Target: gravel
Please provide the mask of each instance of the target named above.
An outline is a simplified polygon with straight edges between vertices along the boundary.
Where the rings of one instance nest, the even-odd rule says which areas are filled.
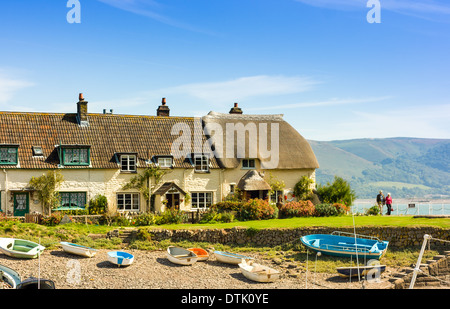
[[[248,280],[240,271],[238,266],[226,264],[217,261],[212,255],[208,261],[200,261],[190,266],[182,266],[174,264],[167,260],[165,251],[124,250],[135,255],[134,264],[122,268],[107,261],[107,250],[99,250],[96,256],[92,258],[85,258],[67,253],[61,250],[46,250],[39,259],[16,259],[0,253],[0,264],[13,269],[20,274],[22,280],[32,277],[39,277],[53,280],[57,289],[306,289],[361,289],[362,287],[376,289],[384,289],[392,287],[387,276],[383,274],[380,283],[370,283],[366,281],[350,280],[334,274],[314,273],[314,263],[310,262],[310,267],[308,273],[300,264],[288,263],[275,264],[272,260],[265,259],[258,253],[246,253],[246,255],[256,258],[258,263],[270,266],[281,271],[282,275],[280,279],[272,283],[259,283]]]

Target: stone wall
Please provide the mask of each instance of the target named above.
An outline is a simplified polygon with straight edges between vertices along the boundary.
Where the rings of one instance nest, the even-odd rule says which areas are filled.
[[[196,242],[203,242],[227,244],[250,244],[258,246],[266,246],[271,247],[297,241],[304,235],[313,234],[329,234],[336,230],[343,232],[354,233],[353,227],[345,228],[309,227],[305,227],[289,229],[257,229],[241,227],[236,227],[228,229],[192,229],[166,230],[154,228],[148,228],[153,240],[159,241],[167,239],[174,241],[179,241],[186,240]],[[422,244],[424,234],[432,235],[435,238],[450,240],[450,229],[443,229],[435,227],[360,227],[355,229],[357,234],[372,236],[389,241],[389,249],[420,246]],[[433,245],[444,246],[443,243],[433,242]]]

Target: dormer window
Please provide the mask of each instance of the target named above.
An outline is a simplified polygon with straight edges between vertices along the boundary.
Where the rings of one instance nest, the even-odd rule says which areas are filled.
[[[120,155],[120,159],[121,171],[126,172],[136,172],[136,155],[125,154],[121,154],[123,155]]]
[[[194,162],[195,171],[198,172],[208,172],[209,170],[209,158],[207,155],[201,154],[195,154],[194,157],[193,164]]]
[[[157,159],[157,163],[160,168],[171,168],[173,163],[172,157],[160,157],[158,158]]]
[[[256,168],[256,164],[255,159],[243,159],[242,162],[242,168],[247,169],[254,169]]]
[[[61,160],[63,165],[76,166],[85,166],[90,164],[90,150],[89,146],[76,146],[78,145],[71,146],[73,145],[67,146],[61,146],[62,150],[61,156],[62,154]]]
[[[0,165],[17,165],[18,163],[18,146],[1,146],[0,144]]]
[[[43,151],[41,146],[32,146],[33,156],[39,157],[43,156]]]

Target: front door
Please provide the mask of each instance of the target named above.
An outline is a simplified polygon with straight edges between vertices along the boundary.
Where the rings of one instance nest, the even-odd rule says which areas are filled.
[[[15,193],[14,196],[14,216],[23,216],[28,213],[29,213],[29,197],[28,193]]]
[[[168,208],[173,209],[179,209],[180,203],[180,194],[176,193],[168,193],[167,195],[166,193],[167,206]]]

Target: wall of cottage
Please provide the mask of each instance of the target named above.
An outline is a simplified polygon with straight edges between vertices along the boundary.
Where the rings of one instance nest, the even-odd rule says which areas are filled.
[[[135,189],[125,190],[121,188],[137,174],[131,173],[121,173],[119,169],[63,169],[59,169],[65,180],[58,190],[62,192],[86,192],[86,203],[100,194],[107,197],[109,206],[116,210],[117,207],[117,193],[128,192],[139,192]],[[213,204],[223,200],[230,192],[230,184],[238,184],[240,179],[247,173],[248,169],[239,168],[226,170],[218,169],[211,169],[209,173],[197,173],[192,169],[175,168],[168,170],[159,185],[150,184],[155,189],[165,182],[173,182],[186,192],[212,192]],[[38,177],[44,174],[48,170],[36,170],[6,169],[0,172],[0,203],[2,211],[8,211],[11,216],[13,212],[13,193],[27,188],[31,177]],[[273,180],[282,180],[285,184],[284,195],[292,190],[301,177],[305,175],[315,179],[315,173],[313,169],[309,170],[263,170],[265,180],[269,183],[271,175]],[[42,206],[38,199],[37,194],[30,191],[29,196],[29,209],[30,213],[36,212],[43,213]],[[155,211],[165,211],[164,196],[155,196]],[[191,209],[191,203],[186,203],[185,197],[182,197],[180,209],[187,211]],[[147,211],[144,196],[140,193],[140,211]]]

